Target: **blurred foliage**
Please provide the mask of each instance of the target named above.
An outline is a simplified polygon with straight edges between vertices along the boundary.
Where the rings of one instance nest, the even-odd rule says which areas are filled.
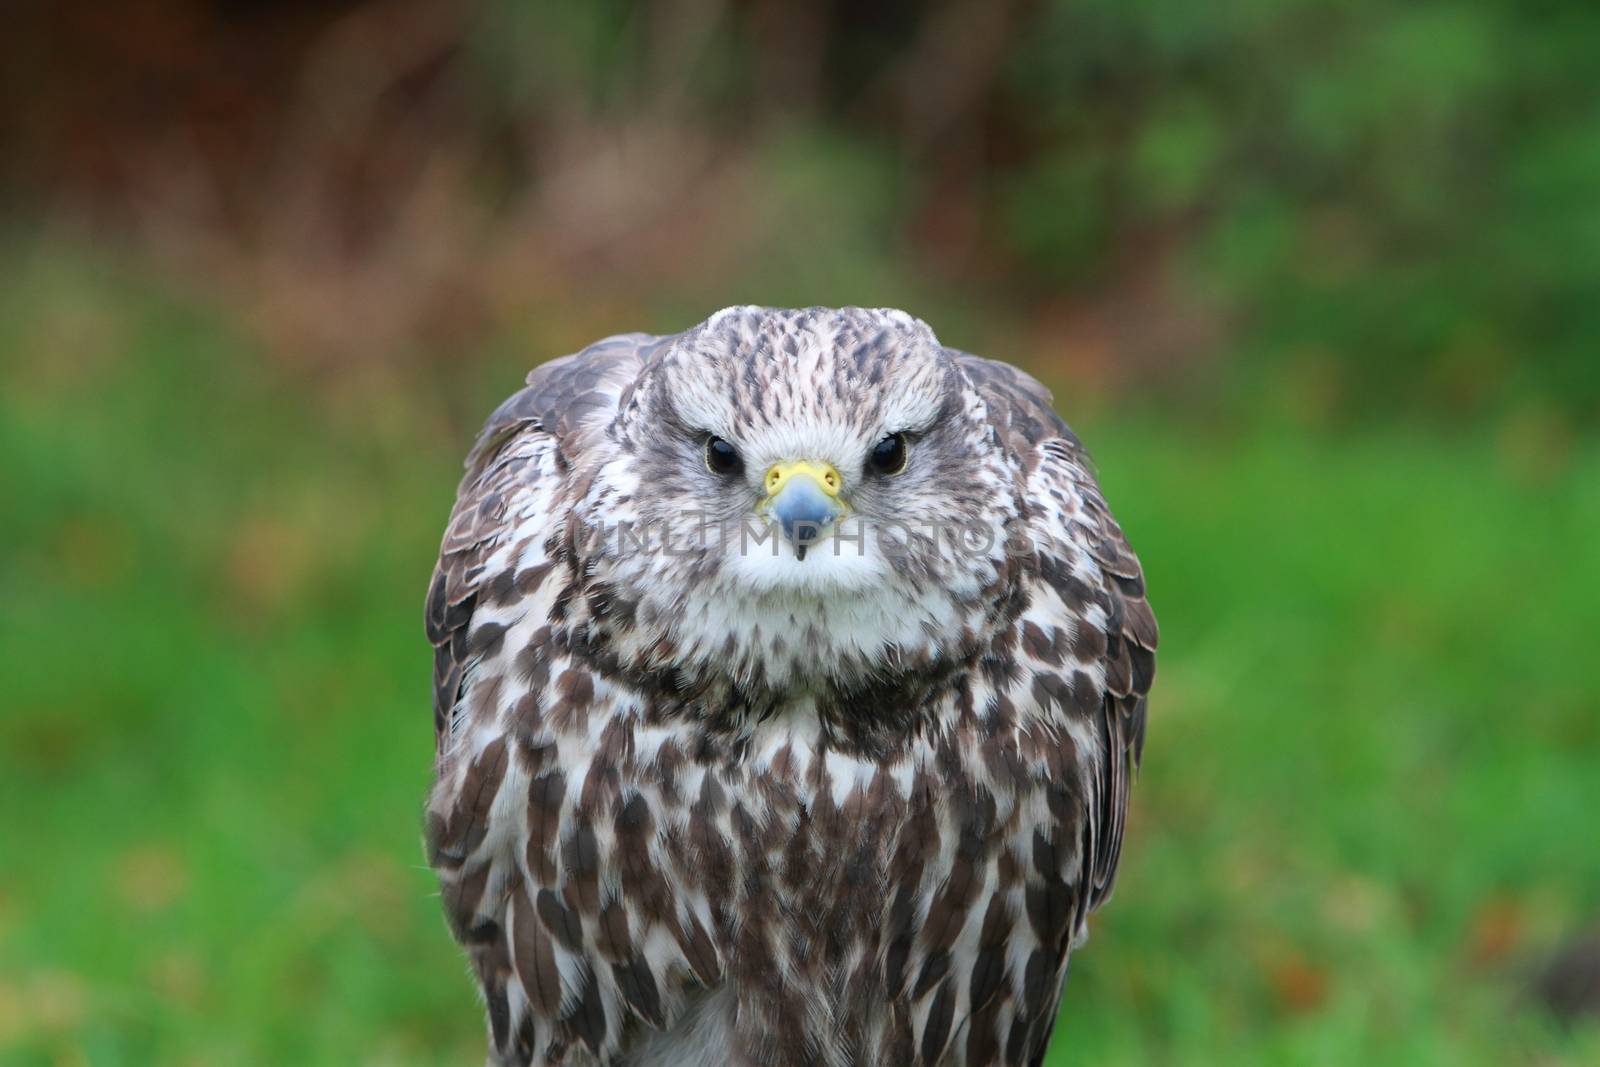
[[[23,0],[0,38],[0,705],[0,1064],[428,1064],[481,1059],[478,1012],[423,867],[416,823],[432,755],[420,600],[466,442],[529,365],[619,329],[676,330],[731,302],[899,304],[931,321],[946,342],[1023,364],[1045,380],[1099,459],[1108,495],[1145,561],[1164,637],[1151,734],[1119,890],[1074,966],[1051,1063],[1576,1065],[1600,1061],[1600,1032],[1552,1023],[1527,990],[1536,964],[1600,915],[1600,854],[1581,843],[1600,798],[1600,673],[1586,648],[1600,575],[1600,301],[1599,7],[1579,3],[1013,0],[943,4],[685,0],[580,4],[151,0],[132,6]]]
[[[1338,421],[1405,411],[1441,420],[1527,415],[1589,426],[1600,412],[1600,208],[1600,93],[1591,65],[1600,44],[1600,8],[1581,2],[1489,0],[1231,0],[1202,6],[1173,0],[997,0],[993,3],[788,4],[782,0],[278,4],[149,0],[134,35],[99,5],[33,5],[0,55],[17,86],[3,167],[24,221],[43,203],[77,208],[240,303],[291,353],[456,348],[521,315],[541,315],[540,293],[686,323],[733,299],[772,303],[901,301],[1008,324],[1032,348],[1102,386],[1231,410],[1263,405]]]
[[[685,29],[680,6],[589,5],[553,18],[543,5],[496,6],[478,38],[492,92],[518,115],[536,114],[571,93],[595,114],[634,114],[660,97],[652,66],[648,37],[703,33],[702,62],[678,87],[712,128],[746,129],[779,115],[837,130],[846,141],[885,146],[865,187],[896,189],[885,210],[850,220],[948,277],[976,277],[1022,308],[1058,299],[1063,290],[1105,295],[1171,270],[1174,285],[1230,328],[1182,341],[1243,357],[1240,380],[1270,372],[1273,360],[1329,362],[1350,408],[1478,413],[1509,396],[1537,397],[1588,420],[1600,404],[1600,319],[1590,296],[1600,282],[1600,219],[1590,192],[1600,178],[1600,104],[1591,63],[1600,43],[1600,10],[1590,3],[1237,1],[1199,5],[1176,0],[1048,0],[1042,3],[936,7],[836,5],[808,16],[781,15],[766,5],[690,6],[703,20]]]

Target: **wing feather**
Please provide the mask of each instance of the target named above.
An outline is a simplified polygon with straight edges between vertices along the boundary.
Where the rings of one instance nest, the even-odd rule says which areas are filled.
[[[984,397],[991,423],[1024,472],[1031,527],[1040,556],[1041,580],[1048,583],[1066,610],[1026,633],[1040,650],[1046,631],[1068,630],[1074,660],[1039,681],[1045,693],[1072,694],[1062,705],[1074,707],[1093,742],[1084,821],[1074,828],[1078,804],[1051,805],[1060,842],[1078,841],[1079,863],[1035,862],[1044,882],[1029,891],[1040,898],[1065,890],[1073,902],[1072,938],[1088,913],[1103,904],[1112,891],[1123,842],[1130,785],[1142,757],[1148,695],[1154,675],[1158,628],[1147,598],[1141,565],[1107,505],[1081,441],[1052,409],[1050,393],[1040,383],[1014,367],[956,351],[956,364]],[[1070,944],[1048,945],[1042,935],[1040,949],[1031,960],[1016,995],[1016,1022],[1030,1021],[1027,1035],[1006,1053],[1010,1061],[1025,1049],[1031,1063],[1041,1061],[1053,1022]],[[1075,883],[1064,888],[1052,872],[1071,869]],[[1083,692],[1082,686],[1096,684],[1099,692]]]

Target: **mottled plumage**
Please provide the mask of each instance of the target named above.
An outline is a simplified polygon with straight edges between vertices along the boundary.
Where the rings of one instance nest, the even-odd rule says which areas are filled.
[[[1082,448],[1035,381],[1010,367],[942,347],[923,323],[896,311],[730,308],[682,335],[621,335],[540,367],[491,417],[470,457],[427,601],[427,632],[435,647],[436,776],[425,831],[451,929],[468,951],[487,1005],[492,1063],[546,1065],[1037,1065],[1052,1029],[1069,952],[1111,887],[1121,847],[1130,777],[1140,755],[1157,635],[1138,563],[1103,500]],[[764,513],[762,477],[797,459],[832,466],[848,516],[805,555],[781,537],[750,547],[704,530]],[[903,472],[873,474],[869,450],[894,433],[908,444]],[[707,467],[708,438],[733,445],[743,466],[733,475]],[[684,531],[682,542],[652,549],[639,531]],[[972,541],[911,533],[954,525],[979,534]],[[889,530],[888,541],[851,543],[850,531]]]

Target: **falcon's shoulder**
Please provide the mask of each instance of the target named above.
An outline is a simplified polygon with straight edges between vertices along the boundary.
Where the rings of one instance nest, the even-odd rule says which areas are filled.
[[[1114,786],[1104,798],[1104,828],[1095,869],[1096,905],[1108,890],[1116,864],[1130,771],[1136,769],[1142,753],[1147,698],[1153,676],[1159,629],[1148,601],[1142,566],[1107,504],[1083,444],[1052,407],[1051,393],[1036,379],[1008,364],[958,352],[955,360],[985,400],[991,423],[1023,467],[1030,528],[1040,561],[1040,576],[1060,601],[1057,614],[1074,623],[1076,652],[1103,667],[1103,750],[1109,782]],[[1070,660],[1046,654],[1045,662],[1070,667]]]
[[[556,528],[552,507],[568,472],[618,407],[635,380],[655,337],[633,333],[607,338],[577,353],[549,361],[530,372],[524,387],[509,397],[490,415],[468,457],[428,592],[425,613],[426,634],[435,648],[434,719],[437,748],[442,756],[448,746],[468,664],[493,635],[492,627],[472,628],[481,600],[510,601],[543,561],[543,542]]]
[[[962,373],[984,399],[990,421],[1006,446],[1018,455],[1025,455],[1047,440],[1062,440],[1081,450],[1078,438],[1054,410],[1050,392],[1032,376],[1009,364],[956,350],[948,350]]]

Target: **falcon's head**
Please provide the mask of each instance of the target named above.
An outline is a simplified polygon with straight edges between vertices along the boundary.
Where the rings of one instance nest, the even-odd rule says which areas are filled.
[[[780,693],[834,690],[876,682],[897,672],[927,672],[974,654],[997,628],[1015,578],[1013,564],[1020,475],[989,419],[979,392],[925,324],[896,310],[732,308],[656,346],[606,433],[614,443],[576,510],[586,529],[585,569],[593,584],[627,608],[599,626],[618,657],[637,666],[724,674],[740,685]]]

